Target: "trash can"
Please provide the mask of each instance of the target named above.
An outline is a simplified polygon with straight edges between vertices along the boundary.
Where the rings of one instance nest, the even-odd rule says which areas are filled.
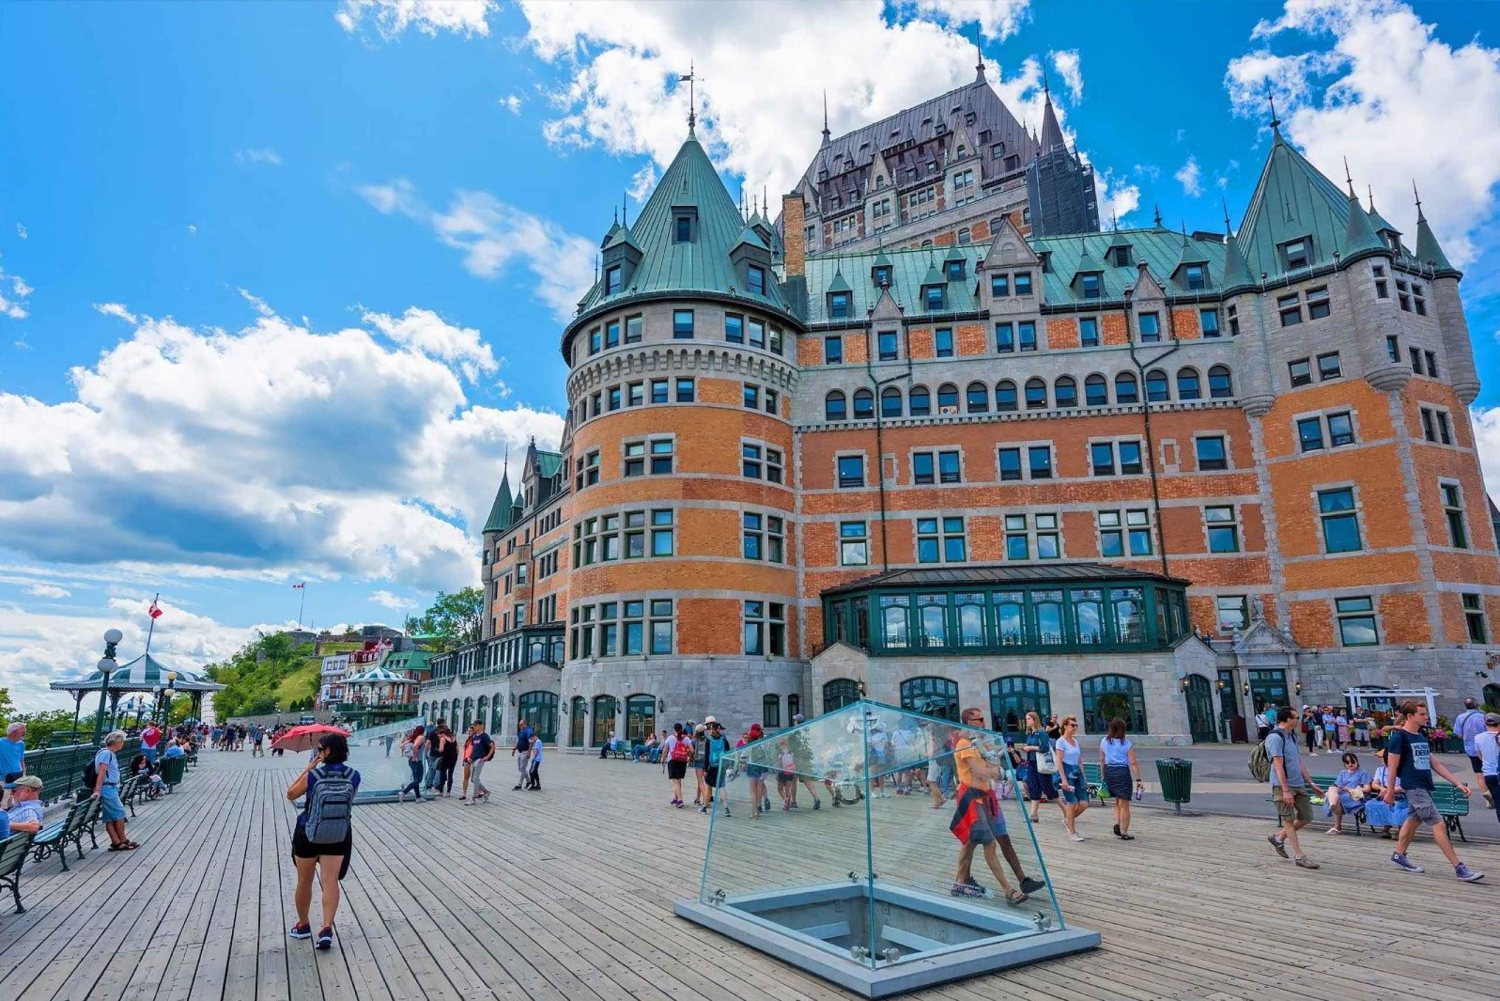
[[[1191,800],[1192,761],[1185,759],[1173,757],[1160,759],[1156,762],[1163,800],[1174,805],[1176,814],[1181,814],[1181,805]]]
[[[163,781],[167,786],[169,793],[174,786],[182,782],[185,769],[185,756],[165,757],[160,762],[160,774]]]

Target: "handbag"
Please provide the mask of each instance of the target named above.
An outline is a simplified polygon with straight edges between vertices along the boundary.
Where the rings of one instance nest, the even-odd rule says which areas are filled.
[[[1046,775],[1051,775],[1056,774],[1057,770],[1055,752],[1050,750],[1037,752],[1037,770],[1039,774]]]

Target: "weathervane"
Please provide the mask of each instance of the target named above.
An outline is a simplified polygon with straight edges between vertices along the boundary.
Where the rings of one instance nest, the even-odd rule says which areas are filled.
[[[690,59],[690,73],[685,75],[680,75],[679,82],[688,82],[690,87],[690,112],[688,118],[690,134],[695,127],[696,117],[695,92],[694,85],[697,79],[693,61]]]

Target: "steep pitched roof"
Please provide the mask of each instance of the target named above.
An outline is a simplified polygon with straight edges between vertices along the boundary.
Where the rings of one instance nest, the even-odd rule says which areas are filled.
[[[509,527],[511,510],[514,500],[508,480],[508,469],[503,473],[501,482],[487,520],[482,530],[483,533],[496,532],[503,532]]]
[[[1041,142],[1042,152],[1049,152],[1057,147],[1065,147],[1066,143],[1062,132],[1048,91],[1045,98],[1044,117],[1041,133]]]
[[[537,465],[537,477],[543,479],[552,477],[560,471],[562,463],[563,453],[538,449],[536,453]]]
[[[1433,267],[1440,273],[1460,274],[1449,261],[1439,245],[1424,214],[1418,197],[1416,204],[1418,213],[1417,224],[1417,241],[1415,251],[1415,257],[1420,263]]]

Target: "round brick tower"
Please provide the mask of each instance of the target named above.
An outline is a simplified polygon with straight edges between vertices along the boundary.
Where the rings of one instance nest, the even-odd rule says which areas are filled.
[[[601,277],[562,336],[562,351],[569,364],[571,515],[568,654],[561,681],[561,711],[586,714],[585,746],[596,747],[611,731],[626,741],[713,713],[736,738],[753,721],[785,726],[801,704],[803,669],[797,658],[793,443],[789,393],[795,377],[795,337],[800,328],[773,273],[777,234],[760,214],[745,220],[692,132],[632,227],[615,222],[603,240]]]

